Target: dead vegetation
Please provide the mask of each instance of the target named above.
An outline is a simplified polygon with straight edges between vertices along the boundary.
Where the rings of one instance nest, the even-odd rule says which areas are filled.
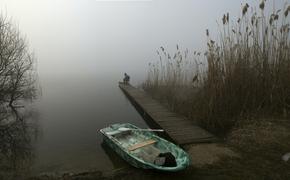
[[[197,121],[204,127],[219,134],[224,134],[230,131],[233,126],[240,121],[254,115],[261,115],[271,117],[288,116],[290,107],[290,60],[289,19],[290,5],[286,5],[280,9],[275,10],[268,15],[264,10],[267,3],[262,0],[257,11],[246,3],[242,9],[242,16],[236,20],[230,18],[229,12],[223,15],[218,40],[212,40],[209,30],[205,30],[208,39],[207,46],[207,50],[204,54],[200,52],[193,52],[193,56],[190,56],[188,50],[182,52],[178,46],[176,52],[172,57],[162,46],[158,52],[159,61],[149,66],[148,79],[143,83],[143,88],[153,96],[166,103],[170,108],[191,118]],[[179,93],[186,95],[186,98],[180,98]]]
[[[268,1],[261,0],[257,8],[253,8],[248,4],[244,4],[241,10],[241,17],[237,19],[231,19],[229,13],[225,13],[221,20],[221,24],[218,38],[214,41],[210,35],[210,31],[206,29],[207,43],[206,53],[194,52],[192,57],[188,51],[181,51],[178,46],[173,58],[162,46],[158,52],[159,62],[150,65],[147,79],[143,84],[144,90],[176,112],[180,113],[197,122],[202,126],[224,138],[224,142],[222,146],[204,144],[191,146],[188,151],[197,162],[192,163],[196,178],[204,179],[290,179],[290,162],[282,161],[282,156],[290,151],[290,128],[289,124],[290,96],[290,29],[289,20],[290,5],[286,4],[280,9],[276,9],[269,13],[265,11]],[[206,153],[198,156],[200,152]]]

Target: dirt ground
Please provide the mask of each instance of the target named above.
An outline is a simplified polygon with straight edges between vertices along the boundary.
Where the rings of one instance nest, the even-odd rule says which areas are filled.
[[[201,168],[207,165],[212,165],[215,163],[219,162],[222,158],[227,158],[225,157],[232,158],[239,158],[239,154],[223,144],[211,143],[204,143],[202,144],[196,144],[190,145],[187,147],[187,151],[191,158],[191,165],[194,167]]]

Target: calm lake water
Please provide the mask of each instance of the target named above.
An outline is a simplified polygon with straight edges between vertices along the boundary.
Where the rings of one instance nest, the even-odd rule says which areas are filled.
[[[110,154],[110,150],[102,145],[102,137],[98,131],[100,129],[111,124],[116,123],[129,122],[141,127],[147,127],[143,120],[118,87],[118,81],[115,79],[108,79],[105,81],[98,81],[95,77],[85,78],[67,78],[63,77],[56,79],[49,79],[42,84],[42,97],[36,102],[36,106],[39,112],[39,122],[40,134],[35,145],[35,157],[33,167],[34,173],[70,171],[99,170],[109,170],[121,167],[125,164],[114,154]]]

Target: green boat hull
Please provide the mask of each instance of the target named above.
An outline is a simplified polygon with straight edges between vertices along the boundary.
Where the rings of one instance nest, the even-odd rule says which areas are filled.
[[[123,127],[133,129],[140,129],[134,125],[127,123],[122,124],[114,124],[106,128],[99,130],[103,135],[105,143],[106,143],[121,157],[126,161],[133,166],[137,168],[152,169],[163,171],[169,171],[173,172],[182,170],[189,166],[190,162],[188,154],[184,150],[172,143],[162,138],[151,132],[147,131],[130,131],[130,133],[120,131],[119,128]],[[159,153],[164,153],[169,151],[175,158],[177,165],[173,167],[159,166],[152,162],[155,156]],[[127,149],[141,142],[147,140],[152,141],[156,142],[137,149],[132,151]]]

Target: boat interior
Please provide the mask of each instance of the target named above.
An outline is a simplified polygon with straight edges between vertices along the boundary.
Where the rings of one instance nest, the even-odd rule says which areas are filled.
[[[160,153],[163,153],[165,149],[160,149],[160,147],[158,147],[158,142],[156,139],[148,137],[139,132],[135,131],[124,131],[126,132],[121,132],[111,136],[118,141],[118,143],[130,153],[142,160],[146,162],[154,164],[154,162]]]

